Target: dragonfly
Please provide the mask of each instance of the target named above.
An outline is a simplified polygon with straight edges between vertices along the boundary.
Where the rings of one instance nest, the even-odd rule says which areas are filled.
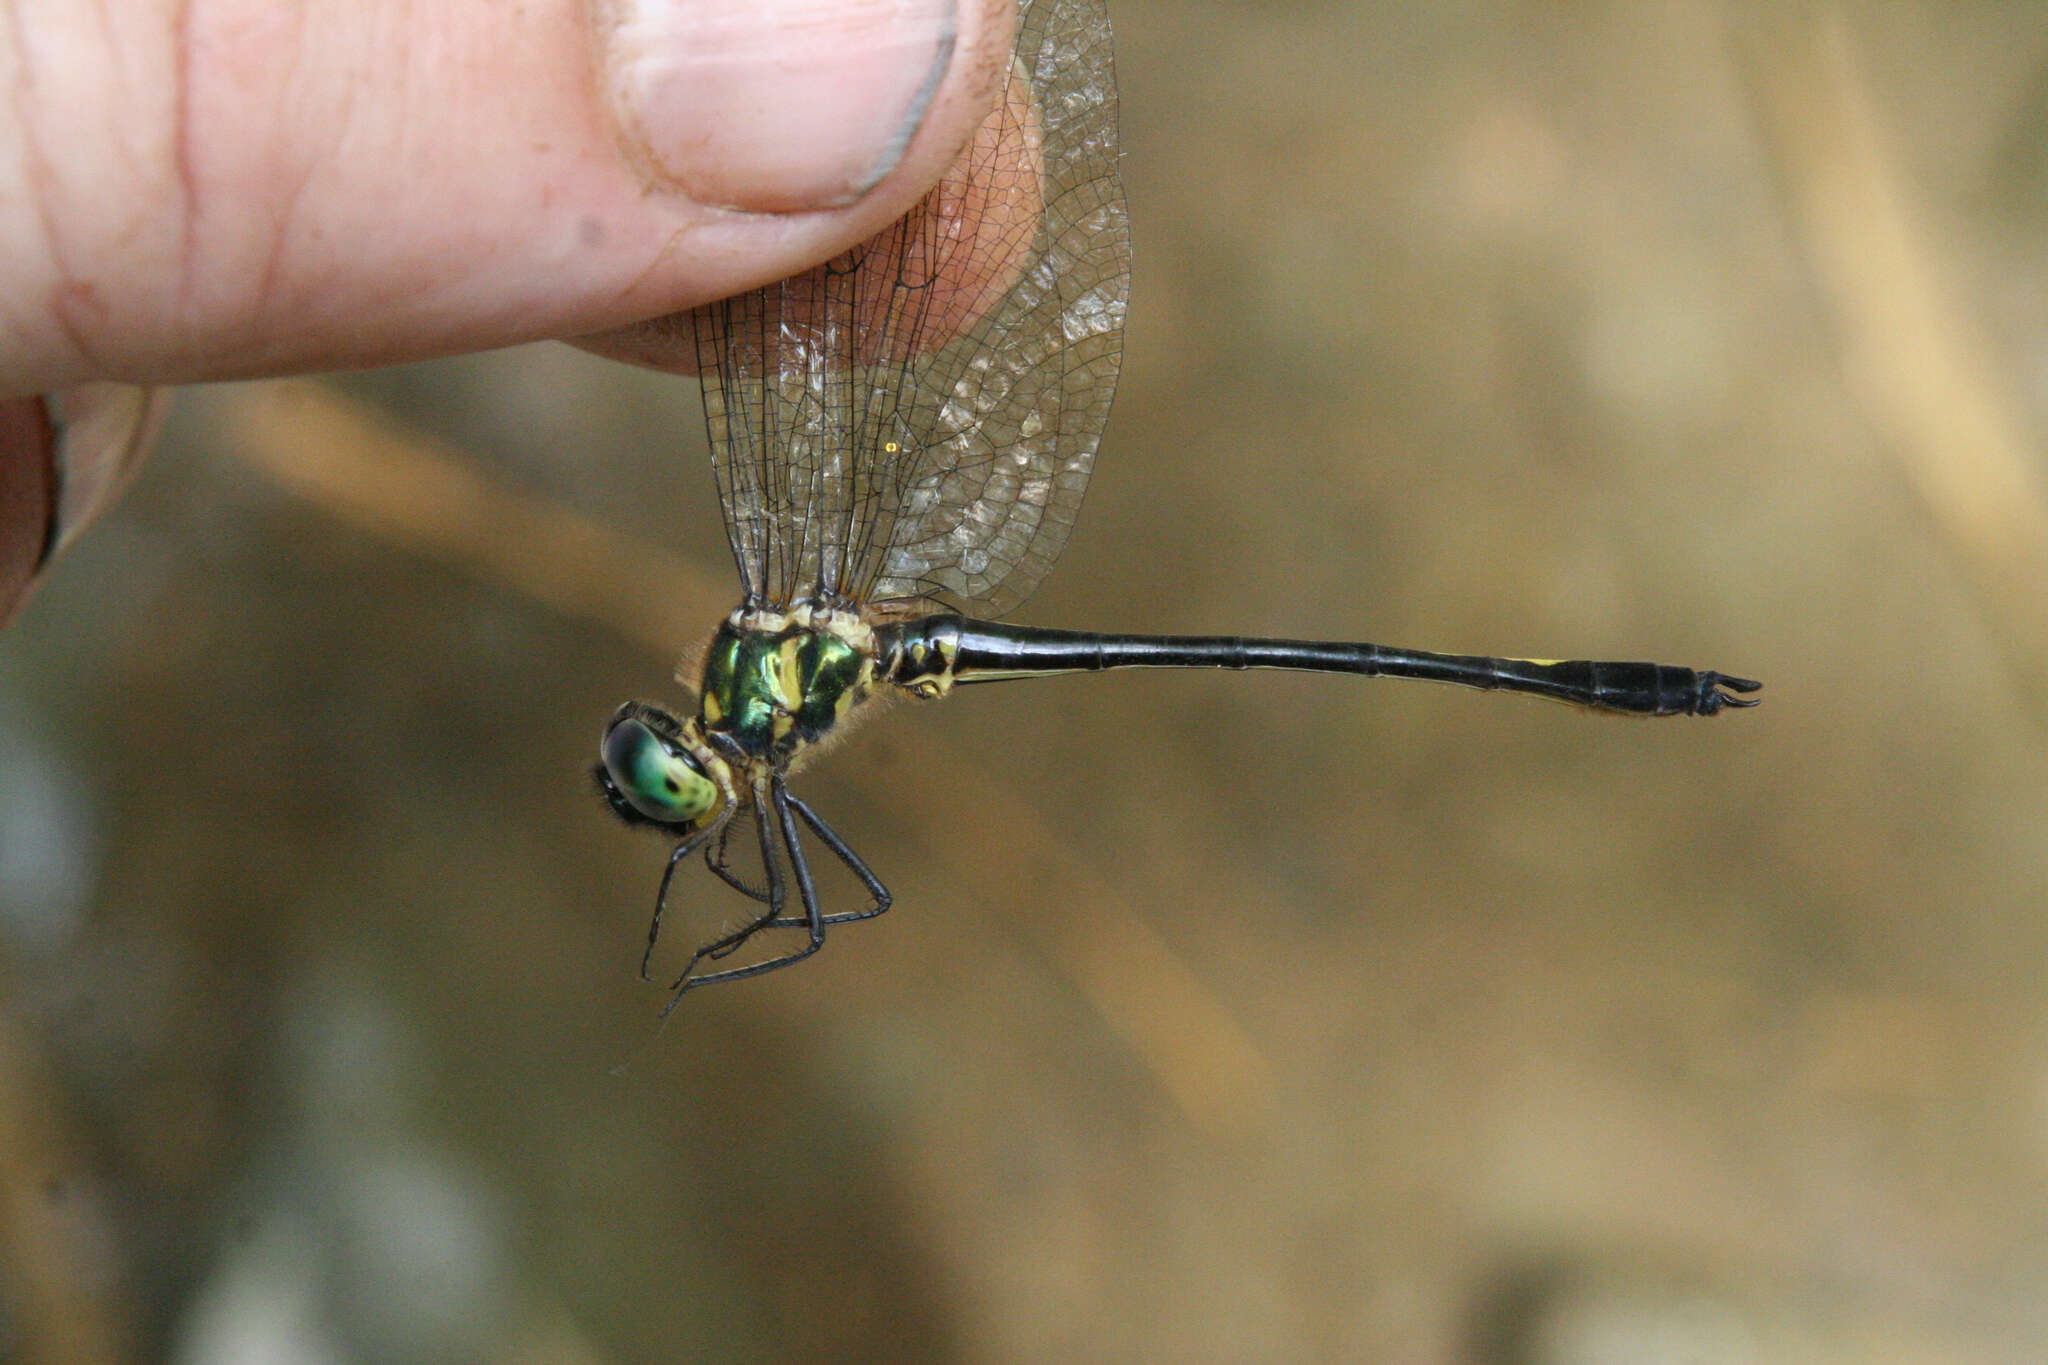
[[[1757,704],[1755,680],[1656,663],[1476,657],[1351,642],[1095,633],[1001,623],[1051,567],[1076,519],[1118,378],[1131,272],[1128,221],[1117,167],[1116,106],[1108,17],[1103,0],[1023,0],[1007,90],[959,162],[900,222],[822,266],[765,288],[676,316],[696,354],[718,494],[742,593],[705,652],[692,711],[628,701],[605,724],[594,776],[605,803],[619,819],[672,840],[639,970],[646,980],[679,869],[700,852],[710,872],[753,905],[741,924],[697,947],[673,983],[664,1016],[692,989],[783,969],[820,951],[830,928],[883,915],[893,896],[864,860],[788,783],[793,773],[881,696],[939,699],[961,684],[1129,668],[1285,669],[1450,682],[1638,716],[1700,715]],[[811,840],[853,876],[861,900],[827,909],[813,874]]]

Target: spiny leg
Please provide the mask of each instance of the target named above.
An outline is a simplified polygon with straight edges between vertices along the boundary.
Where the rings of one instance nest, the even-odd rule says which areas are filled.
[[[711,831],[678,842],[670,856],[658,889],[657,902],[651,919],[646,946],[640,966],[641,980],[650,982],[649,969],[661,927],[666,901],[677,867],[711,837]]]
[[[787,810],[794,810],[862,884],[874,903],[859,910],[820,914],[817,921],[828,926],[873,918],[887,911],[894,898],[868,866],[816,812],[780,782],[775,789],[778,814],[784,819],[784,842],[794,863],[802,863],[807,874],[808,867],[792,826],[787,823]],[[791,929],[809,927],[810,915],[799,917],[765,916],[753,922],[730,942],[709,954],[714,957],[724,957],[757,930],[773,928]],[[768,897],[747,887],[736,878],[715,867],[729,884],[763,902]]]
[[[781,916],[784,894],[779,866],[770,846],[764,843],[764,863],[769,875],[770,911],[743,932],[741,939],[765,928],[807,928],[807,945],[780,956],[699,976],[691,975],[697,963],[710,954],[710,947],[698,951],[675,988],[675,995],[663,1011],[663,1017],[673,1010],[685,993],[698,987],[760,975],[802,960],[819,951],[825,940],[825,922],[819,910],[814,884],[798,835],[796,820],[784,782],[779,776],[770,779],[769,794],[805,912],[802,918]]]
[[[728,860],[729,839],[735,824],[729,821],[721,830],[717,839],[705,847],[705,857],[707,868],[722,881],[748,898],[765,904],[769,898],[765,888],[748,884],[731,870]]]
[[[685,971],[684,978],[703,958],[720,959],[734,952],[760,930],[771,927],[778,916],[783,902],[778,861],[775,852],[768,812],[768,804],[757,789],[753,807],[757,844],[763,862],[765,887],[758,892],[739,881],[737,877],[721,874],[722,879],[743,893],[767,907],[761,914],[738,929],[700,948]]]
[[[778,918],[785,895],[780,867],[770,842],[766,805],[756,790],[755,813],[767,883],[768,907],[763,914],[741,928],[699,948],[692,956],[672,987],[674,994],[660,1014],[665,1019],[689,990],[710,981],[729,979],[744,969],[716,972],[701,976],[694,975],[700,962],[725,956]]]
[[[825,926],[875,917],[890,907],[892,897],[866,865],[811,808],[787,788],[785,780],[778,778],[772,780],[769,801],[759,804],[760,811],[773,804],[781,827],[783,844],[800,879],[800,884],[812,884],[807,861],[790,815],[793,809],[861,881],[876,903],[859,911],[816,913],[815,896],[803,900],[806,912],[803,916],[765,915],[751,923],[734,941],[711,955],[725,956],[754,932],[765,929],[808,929],[814,921]],[[728,882],[746,891],[745,886],[730,877]],[[763,894],[749,892],[756,900],[767,900]],[[764,824],[761,837],[766,848],[767,830]]]
[[[856,911],[838,912],[821,916],[821,922],[826,925],[845,923],[873,918],[887,911],[893,903],[892,895],[878,878],[833,829],[828,826],[809,806],[793,793],[784,792],[787,802],[822,841],[860,881],[873,900],[871,907]]]

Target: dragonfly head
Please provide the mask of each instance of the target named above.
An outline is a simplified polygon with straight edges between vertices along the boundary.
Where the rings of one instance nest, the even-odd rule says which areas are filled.
[[[647,703],[631,702],[619,708],[605,728],[594,773],[600,792],[613,813],[628,824],[654,826],[683,836],[702,830],[727,817],[734,802],[730,766],[705,742],[695,721],[687,725],[665,710]]]

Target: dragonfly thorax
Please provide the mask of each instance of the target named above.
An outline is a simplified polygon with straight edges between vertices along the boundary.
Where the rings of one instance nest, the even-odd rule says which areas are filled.
[[[800,751],[820,741],[874,690],[878,652],[875,631],[854,612],[803,605],[787,612],[742,607],[721,625],[706,655],[700,683],[698,724],[707,740],[739,762],[785,770]]]

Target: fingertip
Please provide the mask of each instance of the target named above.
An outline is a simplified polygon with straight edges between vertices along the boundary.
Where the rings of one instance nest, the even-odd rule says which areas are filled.
[[[1035,160],[1012,83],[1011,54],[1017,18],[1016,0],[958,0],[952,53],[918,126],[893,158],[892,168],[848,206],[811,213],[725,212],[691,235],[689,267],[701,287],[663,313],[578,336],[575,344],[611,358],[677,372],[694,372],[697,360],[686,308],[790,277],[884,231],[919,204],[928,190],[966,155],[994,156],[1033,173],[1006,184],[1009,197],[1030,200],[1025,208],[1011,203],[986,184],[947,211],[962,217],[952,227],[979,250],[994,248],[996,234],[976,234],[966,220],[1037,213]],[[958,310],[964,322],[977,300],[960,300]],[[742,144],[737,134],[718,144],[727,152]],[[1000,262],[985,272],[992,278],[1004,275]],[[688,188],[701,193],[701,176]],[[998,110],[1006,98],[1014,107]]]
[[[181,27],[144,31],[146,80],[123,81],[114,53],[87,53],[33,84],[24,123],[49,145],[53,177],[19,239],[0,234],[17,267],[0,300],[41,327],[12,357],[5,392],[40,392],[94,378],[169,383],[375,365],[617,328],[792,275],[872,235],[909,210],[954,160],[994,101],[1015,21],[1015,0],[662,0],[673,12],[695,11],[709,51],[723,31],[726,77],[680,93],[676,73],[642,72],[630,129],[607,90],[613,40],[653,44],[652,0],[538,0],[510,11],[498,0],[454,0],[406,9],[401,43],[381,6],[278,7],[252,28],[203,6]],[[119,129],[170,127],[127,172],[108,160]],[[893,72],[867,85],[859,52],[890,52]],[[71,6],[36,10],[37,21],[75,38]],[[47,300],[89,299],[91,312],[69,317]],[[757,88],[738,76],[748,59],[770,69]],[[166,114],[167,89],[181,92],[175,120]],[[867,32],[867,46],[826,35]],[[54,242],[39,263],[29,246]]]

